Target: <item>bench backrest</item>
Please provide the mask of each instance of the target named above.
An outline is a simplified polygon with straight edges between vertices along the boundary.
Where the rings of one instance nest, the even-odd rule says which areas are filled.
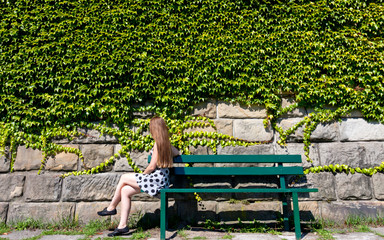
[[[299,166],[282,166],[286,163],[296,164],[302,162],[301,155],[181,155],[174,158],[174,163],[186,163],[190,164],[197,163],[246,163],[250,164],[259,163],[275,163],[275,166],[261,167],[228,167],[222,166],[200,167],[181,167],[177,166],[173,168],[174,172],[174,175],[209,175],[213,176],[218,175],[224,175],[228,176],[243,175],[253,176],[258,175],[260,176],[271,175],[279,176],[280,188],[285,190],[286,186],[286,182],[285,175],[303,175],[303,167]],[[151,156],[148,157],[148,162],[150,162]]]
[[[283,166],[283,163],[301,163],[301,155],[181,155],[174,158],[174,163],[190,163],[188,164],[197,163],[277,163],[277,166],[263,167],[223,167],[219,166],[203,167],[174,167],[174,174],[177,175],[299,175],[303,174],[303,168],[299,166]],[[150,161],[150,157],[149,155],[148,161]]]

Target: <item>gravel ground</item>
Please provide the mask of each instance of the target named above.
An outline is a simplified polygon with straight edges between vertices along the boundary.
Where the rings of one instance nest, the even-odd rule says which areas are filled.
[[[256,233],[231,233],[229,237],[227,233],[218,231],[214,231],[199,229],[193,229],[191,230],[167,231],[167,239],[181,240],[192,239],[218,239],[247,240],[253,239],[262,240],[294,240],[295,236],[294,232],[283,232],[279,235]],[[338,233],[332,235],[334,239],[339,240],[384,240],[384,238],[378,235],[384,235],[384,226],[379,228],[371,228],[372,232],[358,232],[342,234]],[[14,231],[0,236],[0,239],[19,240],[31,238],[39,235],[43,231],[39,230],[25,230],[23,231]],[[85,235],[46,235],[39,238],[39,240],[75,240],[84,239]],[[159,229],[148,229],[150,236],[147,240],[158,240],[160,234]],[[321,237],[315,233],[305,233],[301,236],[303,240],[310,240],[321,239]],[[99,240],[107,238],[107,234],[111,231],[104,231],[97,234],[90,239],[95,240]],[[129,234],[122,237],[129,239],[136,230],[132,230]]]

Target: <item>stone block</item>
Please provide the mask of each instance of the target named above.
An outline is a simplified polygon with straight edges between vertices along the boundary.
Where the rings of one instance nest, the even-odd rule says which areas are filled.
[[[263,120],[261,119],[247,119],[245,120],[234,120],[233,125],[234,131],[234,137],[245,140],[250,141],[272,141],[274,135],[273,130],[270,126],[266,128],[264,127]]]
[[[129,154],[134,163],[141,169],[145,169],[148,165],[148,157],[150,153],[146,152],[133,151]],[[116,161],[114,165],[114,171],[121,172],[121,171],[128,172],[133,172],[133,170],[129,165],[126,157],[124,156],[120,156],[120,157],[116,159]],[[116,153],[121,150],[121,145],[115,145],[115,153]]]
[[[5,151],[4,155],[0,155],[0,173],[5,172],[9,172],[10,170],[10,157],[8,152],[6,148],[6,153]]]
[[[71,176],[64,179],[62,195],[62,201],[98,201],[111,200],[117,184],[120,178],[121,174],[103,173],[99,174],[93,175]]]
[[[47,174],[41,175],[37,175],[33,174],[26,177],[25,191],[24,193],[25,201],[30,202],[54,202],[60,200],[61,191],[62,187],[62,178],[58,175]]]
[[[325,172],[320,173],[310,174],[301,177],[295,176],[290,177],[288,180],[289,187],[306,188],[317,188],[319,192],[303,193],[299,193],[299,198],[302,200],[315,200],[332,201],[337,199],[335,187],[336,185],[336,181],[335,176],[331,173]]]
[[[198,213],[197,208],[198,210],[198,205],[196,200],[187,200],[183,199],[185,200],[179,200],[175,202],[176,212],[178,218],[180,218],[179,224],[182,224],[181,221],[183,221],[183,223],[187,223],[196,222],[198,217]]]
[[[25,176],[21,175],[7,174],[2,174],[4,175],[0,175],[0,202],[7,202],[15,198],[19,197],[23,195],[23,189],[25,180]]]
[[[214,120],[214,122],[218,133],[227,134],[225,135],[233,136],[233,120],[225,119],[218,119]]]
[[[104,219],[97,215],[97,211],[101,211],[102,210],[109,205],[110,202],[80,202],[76,204],[76,206],[75,217],[78,219],[81,224],[86,224],[92,221]],[[117,210],[118,211],[118,215],[120,215],[120,205],[118,205]],[[111,217],[114,218],[114,216]]]
[[[337,141],[339,138],[339,124],[336,122],[330,122],[332,123],[320,124],[318,125],[315,130],[311,133],[310,140],[314,142],[329,141]],[[281,119],[278,123],[281,128],[285,131],[299,123],[304,118],[289,118],[287,119]],[[301,142],[303,141],[304,133],[304,126],[300,126],[295,132],[288,136],[287,137],[287,142]]]
[[[203,146],[199,146],[195,147],[191,146],[190,145],[189,150],[192,155],[213,155],[213,150],[211,148]]]
[[[274,154],[273,144],[261,144],[259,145],[255,145],[246,147],[242,146],[238,146],[234,147],[230,146],[222,148],[223,147],[218,147],[218,154],[221,155],[261,155]],[[215,163],[216,168],[217,167],[256,167],[273,166],[273,163]]]
[[[319,205],[320,204],[316,201],[299,201],[299,208],[300,220],[303,221],[312,221],[316,220],[321,219],[321,211]],[[293,203],[291,203],[291,208],[293,211]],[[293,214],[292,211],[291,214]]]
[[[363,118],[363,115],[361,111],[357,110],[353,110],[353,111],[345,116],[342,117],[349,118]]]
[[[223,177],[217,178],[217,176],[192,176],[193,189],[194,188],[220,188],[225,189],[232,188],[231,181],[232,181],[231,177],[221,176]],[[200,197],[205,200],[212,200],[221,201],[228,200],[232,197],[232,193],[199,193]]]
[[[78,162],[78,157],[77,155],[73,153],[69,153],[61,152],[62,153],[58,153],[54,158],[49,158],[46,164],[45,169],[53,171],[70,171],[77,170]],[[64,145],[64,147],[69,147],[77,149],[79,149],[78,145],[66,144],[68,145]]]
[[[309,156],[312,161],[312,163],[307,161],[306,157],[304,153],[304,144],[302,143],[287,143],[287,145],[285,146],[276,145],[276,154],[279,155],[301,155],[302,163],[298,164],[284,164],[284,166],[302,166],[306,168],[308,168],[312,166],[316,166],[320,165],[319,152],[319,148],[318,144],[311,144],[309,147],[310,153],[309,151]]]
[[[338,141],[339,137],[339,123],[337,122],[332,122],[328,123],[324,123],[318,124],[316,128],[312,133],[309,140],[318,142],[325,141]]]
[[[23,221],[29,218],[32,218],[36,220],[40,220],[46,223],[51,222],[57,222],[63,219],[73,219],[75,207],[75,203],[64,203],[10,203],[9,208],[7,220],[7,224],[12,223],[19,221]]]
[[[195,116],[201,116],[213,119],[214,117],[215,119],[217,115],[216,106],[216,101],[214,100],[210,100],[210,101],[202,103],[199,104],[195,106],[192,115]]]
[[[221,202],[217,202],[217,212],[219,221],[236,221],[237,223],[239,217],[243,221],[251,221],[255,220],[259,221],[268,220],[276,220],[281,214],[282,206],[281,202],[275,201],[256,202],[254,203],[244,204],[240,201],[239,203]]]
[[[337,110],[337,107],[329,105],[327,105],[323,106],[324,111],[325,110],[329,110],[333,112]],[[313,113],[314,114],[318,113],[319,112],[315,111],[316,110],[310,107],[308,107],[307,109],[306,107],[307,114]]]
[[[373,187],[373,191],[376,199],[380,200],[384,200],[384,174],[380,173],[377,173],[372,176]]]
[[[79,144],[92,144],[99,143],[103,144],[107,143],[111,144],[112,143],[118,143],[118,139],[114,136],[103,134],[102,134],[98,131],[94,129],[90,129],[87,128],[83,129],[78,129],[79,132],[83,134],[76,138],[71,142]],[[112,126],[112,128],[117,128],[117,126]]]
[[[204,200],[202,201],[197,203],[197,208],[196,221],[199,222],[204,222],[207,220],[209,220],[216,221],[217,219],[216,209],[217,203],[216,201],[208,201]],[[186,208],[186,210],[190,209],[189,210],[193,209],[192,207],[196,205],[194,204],[191,205],[193,206]],[[181,217],[183,216],[182,214]]]
[[[160,214],[160,202],[135,201],[134,200],[131,207],[130,218],[133,220],[132,218],[138,218],[137,221],[144,217],[144,221],[154,222],[158,222],[159,224]],[[175,210],[174,202],[170,201],[168,203],[168,213],[167,211],[168,216],[174,215],[176,211]]]
[[[287,118],[285,119],[279,119],[277,123],[279,124],[277,125],[283,129],[283,131],[287,131],[289,129],[293,127],[300,122],[304,118]],[[302,142],[303,140],[304,133],[303,128],[304,130],[303,126],[301,126],[294,132],[291,135],[287,136],[287,142]],[[278,132],[278,137],[279,139],[280,135]]]
[[[155,196],[152,197],[152,196],[148,194],[143,192],[144,193],[140,193],[133,196],[132,199],[134,201],[142,201],[151,202],[155,202],[159,201],[160,197],[160,195],[159,194]]]
[[[217,151],[219,156],[220,155],[260,155],[264,154],[265,155],[270,154],[274,154],[274,148],[272,144],[261,144],[259,145],[255,145],[246,147],[242,146],[235,146],[237,147],[230,146],[224,147],[218,146]]]
[[[43,153],[39,150],[34,150],[31,148],[25,148],[25,146],[19,146],[17,149],[17,154],[14,165],[14,170],[18,171],[19,170],[36,170],[40,169],[41,164],[41,160],[43,160]]]
[[[306,115],[307,114],[305,108],[300,107],[298,108],[297,108],[292,111],[288,112],[281,117],[302,117]],[[282,98],[282,108],[285,108],[295,103],[295,100],[293,98],[289,98],[290,97],[286,98]]]
[[[145,111],[137,111],[132,113],[134,118],[148,119],[153,117],[157,114],[155,112]]]
[[[114,155],[114,145],[98,144],[89,144],[85,145],[81,145],[81,147],[80,148],[83,154],[84,158],[84,164],[83,168],[88,169],[98,166],[101,163],[108,159],[112,156]],[[113,167],[107,167],[106,171],[110,171]]]
[[[218,105],[218,117],[221,118],[237,118],[235,119],[244,118],[258,118],[263,119],[267,117],[267,113],[266,109],[262,106],[254,105],[251,106],[241,105],[238,103],[233,103],[219,102]]]
[[[356,168],[354,167],[367,168],[372,167],[380,165],[384,158],[384,143],[372,142],[366,143],[320,143],[319,145],[320,161],[322,165],[337,164],[345,164],[351,167]]]
[[[131,211],[128,220],[128,225],[138,225],[136,224],[143,225],[149,227],[158,227],[160,224],[160,202],[133,201],[131,207]],[[176,209],[175,202],[169,200],[168,205],[168,209],[167,213],[169,226],[173,226],[173,220],[176,215]],[[118,222],[120,219],[120,209],[118,206],[117,210],[118,214],[111,217],[112,221]]]
[[[137,201],[133,200],[131,203],[131,209],[128,221],[128,223],[132,223],[134,224],[138,222],[144,215],[151,216],[151,219],[155,221],[159,221],[160,206],[160,202]],[[86,224],[93,220],[97,220],[104,219],[97,215],[97,211],[101,210],[108,206],[110,202],[80,202],[76,204],[76,211],[75,215],[81,223]],[[117,210],[117,214],[110,217],[111,221],[119,222],[120,218],[121,210],[121,204],[119,204],[116,209]],[[169,206],[171,208],[167,211],[169,217],[172,212],[174,215],[174,202],[169,201]]]
[[[8,207],[8,203],[0,203],[0,223],[5,223],[7,218]]]
[[[346,200],[365,200],[372,199],[372,193],[370,177],[368,177],[362,174],[350,174],[348,175],[344,173],[341,173],[336,175],[337,194],[339,199]]]
[[[358,118],[347,118],[342,121],[340,125],[340,135],[341,141],[380,141],[384,140],[384,125],[376,121],[368,122],[366,120]]]
[[[275,176],[236,176],[233,181],[234,188],[238,189],[245,188],[276,188],[280,185],[279,182],[278,178]],[[279,194],[273,193],[234,193],[233,195],[235,199],[246,199],[249,201],[271,200],[275,200],[279,198]]]
[[[186,132],[214,132],[216,131],[213,127],[209,126],[207,127],[193,127],[187,128],[183,131]]]
[[[344,223],[347,218],[354,216],[366,217],[377,218],[377,216],[383,216],[384,212],[384,202],[378,201],[333,201],[331,202],[320,202],[318,203],[320,207],[321,211],[321,215],[323,219],[330,220],[337,222]]]

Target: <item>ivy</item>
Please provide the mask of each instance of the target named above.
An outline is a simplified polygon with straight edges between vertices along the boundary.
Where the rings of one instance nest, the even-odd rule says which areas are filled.
[[[171,134],[171,143],[185,154],[190,154],[190,146],[205,146],[212,149],[216,154],[217,146],[249,146],[264,143],[262,142],[250,142],[235,138],[231,136],[215,132],[197,131],[192,131],[197,128],[205,128],[209,127],[216,128],[212,120],[204,117],[194,117],[188,116],[184,118],[176,120],[167,118],[166,116],[162,116],[165,118]],[[152,148],[154,144],[152,137],[148,134],[149,124],[150,119],[136,119],[130,128],[121,130],[102,124],[88,124],[86,127],[100,131],[101,133],[117,137],[121,145],[119,152],[112,156],[104,162],[93,168],[79,171],[75,171],[63,174],[63,178],[72,175],[94,174],[102,171],[108,166],[114,163],[117,158],[126,157],[129,165],[136,172],[142,172],[136,165],[130,157],[130,152],[136,150],[149,152]]]
[[[37,1],[21,0],[2,0],[0,7],[0,154],[10,153],[12,170],[18,144],[43,151],[42,171],[49,157],[60,152],[72,152],[83,158],[79,150],[55,144],[51,141],[58,137],[71,139],[79,136],[78,129],[86,127],[116,136],[123,147],[118,156],[125,155],[135,171],[139,171],[130,158],[129,153],[132,149],[145,150],[151,149],[152,139],[144,134],[148,126],[148,120],[136,119],[135,113],[150,112],[166,116],[173,135],[172,142],[188,153],[188,146],[206,145],[216,151],[216,146],[247,145],[251,143],[216,133],[188,133],[183,130],[192,126],[201,127],[213,124],[207,120],[187,119],[194,106],[211,98],[232,102],[238,102],[249,105],[257,104],[265,107],[269,113],[264,125],[270,125],[280,133],[279,144],[284,145],[287,138],[300,127],[304,127],[304,149],[309,161],[310,134],[319,124],[337,120],[358,109],[367,120],[384,121],[384,31],[384,0],[304,0],[280,1],[252,0],[248,1],[210,0],[175,1],[155,0],[106,1],[60,0]],[[290,129],[284,130],[276,123],[279,117],[299,107],[307,107],[315,110]],[[70,174],[97,173],[113,163],[117,157],[113,156],[98,167]],[[282,96],[287,94],[294,98],[295,104],[285,108],[281,106]],[[361,172],[369,174],[381,170],[372,168]],[[109,127],[115,123],[119,130]],[[134,132],[129,126],[138,127]],[[101,122],[100,126],[91,122]]]

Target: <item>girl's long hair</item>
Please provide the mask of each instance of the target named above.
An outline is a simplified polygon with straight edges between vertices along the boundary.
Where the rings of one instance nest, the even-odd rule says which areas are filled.
[[[156,143],[158,155],[159,157],[157,162],[157,166],[160,168],[168,168],[172,167],[173,163],[172,153],[171,146],[168,129],[165,122],[163,118],[159,117],[153,117],[150,121],[150,126],[149,124],[150,132],[151,134]]]

